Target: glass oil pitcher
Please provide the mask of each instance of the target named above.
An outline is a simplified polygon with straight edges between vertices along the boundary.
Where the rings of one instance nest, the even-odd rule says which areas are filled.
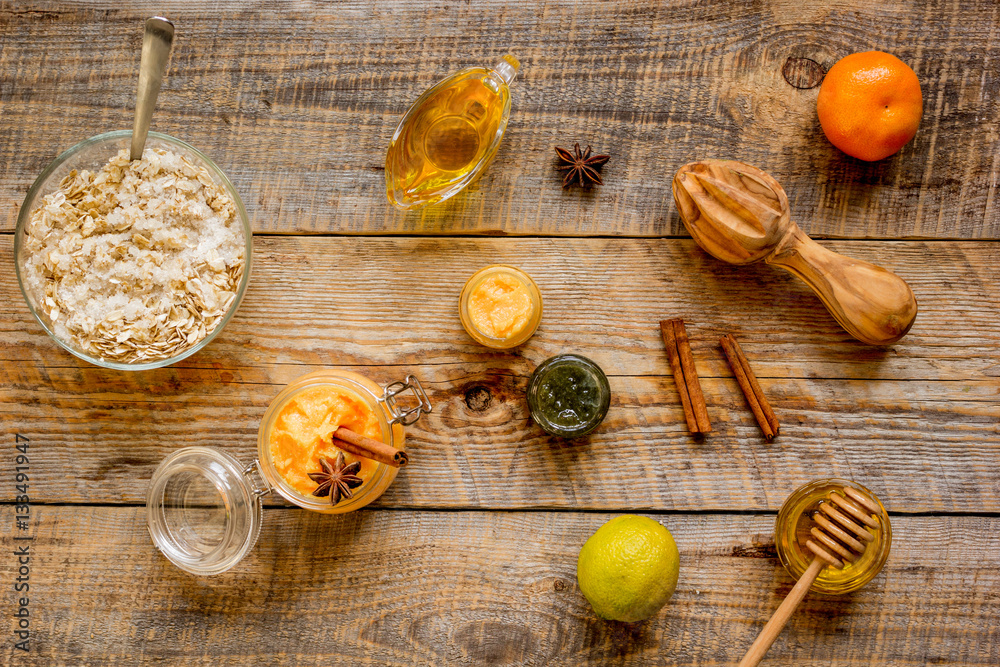
[[[515,57],[508,54],[492,69],[479,67],[463,70],[444,79],[424,92],[406,112],[395,130],[386,155],[385,171],[387,196],[390,202],[404,210],[416,209],[448,199],[459,192],[478,177],[494,158],[507,125],[511,102],[509,87],[521,66]]]

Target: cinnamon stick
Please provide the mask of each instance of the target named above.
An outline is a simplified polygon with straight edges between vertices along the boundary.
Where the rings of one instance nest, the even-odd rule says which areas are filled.
[[[661,332],[667,351],[684,411],[686,421],[690,432],[703,434],[712,431],[704,398],[701,389],[685,327],[682,319],[660,321]]]
[[[775,436],[779,434],[779,424],[777,418],[765,396],[755,375],[740,345],[733,335],[729,333],[729,337],[733,345],[737,355],[758,400],[762,410]]]
[[[766,439],[770,441],[778,434],[779,424],[740,345],[732,334],[728,334],[719,340],[739,386],[759,425]]]
[[[674,379],[681,401],[685,418],[690,433],[698,433],[698,425],[691,404],[687,385],[684,379],[683,369],[677,348],[672,322],[667,320],[660,322],[661,333],[672,369]]]
[[[373,460],[397,468],[408,464],[408,454],[404,451],[398,450],[383,442],[362,435],[343,427],[339,427],[332,434],[332,441],[334,445],[348,453]]]
[[[711,431],[711,427],[707,413],[707,409],[696,370],[690,345],[688,340],[684,323],[682,319],[675,319],[673,322],[674,332],[687,386],[690,395],[692,407],[701,433],[707,433]]]

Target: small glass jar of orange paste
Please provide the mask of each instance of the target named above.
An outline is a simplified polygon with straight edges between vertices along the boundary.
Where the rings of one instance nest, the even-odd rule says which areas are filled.
[[[473,339],[486,346],[501,349],[514,347],[527,341],[536,331],[542,317],[542,297],[535,282],[525,273],[514,267],[503,265],[493,265],[481,269],[468,280],[460,296],[460,318],[464,328]]]
[[[307,474],[321,471],[319,457],[335,459],[340,450],[333,445],[329,434],[341,426],[400,450],[404,447],[404,427],[433,409],[418,380],[412,376],[383,388],[364,376],[349,371],[325,370],[306,375],[286,386],[270,404],[261,422],[258,439],[258,458],[246,466],[222,449],[200,446],[181,448],[166,458],[154,472],[147,494],[147,525],[155,546],[175,565],[195,575],[219,574],[235,566],[255,546],[263,518],[262,498],[272,492],[303,508],[324,513],[340,513],[356,510],[376,500],[394,480],[399,469],[344,452],[346,464],[360,460],[361,485],[352,490],[352,496],[333,505],[330,498],[310,495],[318,486]]]

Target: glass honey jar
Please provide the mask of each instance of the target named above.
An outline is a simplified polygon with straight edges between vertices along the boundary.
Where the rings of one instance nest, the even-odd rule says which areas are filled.
[[[382,442],[398,451],[404,448],[405,428],[433,409],[419,381],[413,377],[381,387],[370,379],[352,372],[330,369],[307,374],[286,386],[270,404],[260,424],[258,439],[258,456],[247,466],[229,454],[213,447],[185,447],[168,456],[154,472],[147,494],[147,526],[154,544],[172,562],[185,571],[200,575],[218,574],[235,566],[255,546],[263,518],[262,497],[273,493],[302,508],[323,513],[340,513],[354,511],[376,500],[391,485],[399,468],[369,460],[364,461],[363,481],[352,493],[333,505],[330,497],[317,497],[289,480],[276,461],[273,434],[290,404],[299,399],[334,391],[365,407]],[[405,394],[413,396],[405,406],[401,403]],[[291,410],[301,417],[300,405]],[[308,465],[318,467],[318,463],[309,460]]]
[[[793,492],[781,507],[776,520],[775,533],[776,550],[780,561],[790,575],[797,580],[803,576],[815,556],[805,545],[811,537],[810,532],[815,525],[813,517],[819,510],[820,503],[827,502],[830,493],[848,487],[855,489],[874,501],[880,511],[874,515],[879,525],[879,529],[869,530],[874,539],[853,562],[847,562],[844,568],[824,567],[809,589],[816,592],[833,595],[847,593],[858,589],[868,583],[881,571],[887,560],[891,546],[892,532],[887,511],[875,495],[865,487],[853,481],[835,478],[827,478],[808,483]]]

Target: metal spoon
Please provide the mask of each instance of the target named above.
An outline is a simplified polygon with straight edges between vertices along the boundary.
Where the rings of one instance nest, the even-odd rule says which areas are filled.
[[[146,20],[141,56],[136,109],[130,153],[130,160],[140,160],[147,137],[153,112],[171,49],[174,32],[174,25],[163,17],[153,17]]]

